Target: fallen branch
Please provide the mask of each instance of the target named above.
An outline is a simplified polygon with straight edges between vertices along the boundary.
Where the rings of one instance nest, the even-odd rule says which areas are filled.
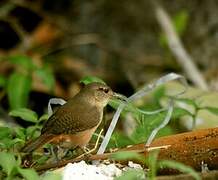
[[[197,170],[200,171],[202,167],[202,162],[208,166],[209,170],[218,169],[218,128],[212,128],[200,130],[168,136],[159,138],[153,141],[149,147],[145,147],[144,143],[130,146],[126,148],[118,150],[120,152],[125,151],[129,151],[136,152],[142,154],[147,158],[149,151],[156,149],[160,149],[158,159],[171,160],[177,161],[188,165]],[[67,160],[63,160],[57,163],[47,164],[36,167],[34,168],[38,171],[44,171],[48,169],[61,167],[69,163],[80,162],[78,161],[85,160],[91,161],[96,160],[101,160],[110,159],[114,153],[104,153],[104,154],[85,156],[81,156],[78,158]],[[172,172],[170,170],[166,170],[167,174]]]

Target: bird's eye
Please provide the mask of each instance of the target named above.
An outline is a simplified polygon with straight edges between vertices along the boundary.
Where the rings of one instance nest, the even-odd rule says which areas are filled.
[[[109,89],[107,88],[100,87],[99,89],[100,91],[104,91],[106,93],[110,92],[109,91]]]
[[[109,92],[109,89],[105,88],[107,89],[104,89],[104,92],[107,93]]]

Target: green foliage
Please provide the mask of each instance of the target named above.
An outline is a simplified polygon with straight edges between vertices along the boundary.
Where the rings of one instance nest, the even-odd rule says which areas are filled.
[[[31,92],[32,84],[32,76],[34,72],[39,78],[41,78],[44,83],[48,88],[49,90],[53,90],[55,82],[54,77],[51,71],[48,66],[44,64],[42,67],[39,67],[33,63],[32,59],[27,56],[17,55],[15,56],[10,56],[3,59],[3,60],[8,61],[13,64],[15,65],[15,69],[8,78],[6,78],[2,76],[0,76],[0,87],[4,87],[6,90],[9,102],[10,108],[13,109],[22,108],[27,107],[28,100],[30,92]]]
[[[41,78],[45,85],[51,90],[53,89],[55,84],[55,80],[52,72],[50,68],[46,65],[45,65],[41,68],[37,68],[35,71],[36,75]]]
[[[27,121],[35,123],[37,123],[38,119],[38,115],[33,111],[25,108],[18,108],[20,109],[12,110],[9,114],[10,116],[19,117],[24,120]]]
[[[28,126],[27,128],[20,127],[12,128],[14,129],[7,127],[0,127],[0,149],[5,149],[3,150],[11,151],[12,149],[16,149],[15,150],[24,144],[27,139],[31,139],[36,137],[39,136],[41,127],[41,122],[47,119],[48,115],[44,115],[39,118],[38,119],[38,115],[35,112],[28,109],[23,108],[19,108],[21,109],[13,110],[8,114],[15,117],[19,117],[23,120],[28,122],[32,122],[33,124],[32,126]]]
[[[202,179],[200,177],[195,170],[194,170],[190,167],[181,163],[174,161],[165,160],[161,160],[160,162],[159,160],[159,164],[158,162],[160,168],[168,168],[175,169],[183,173],[186,173],[191,175],[194,179],[198,180]]]
[[[30,71],[35,69],[36,67],[33,63],[31,58],[27,56],[19,55],[15,55],[17,56],[9,56],[7,59],[13,64],[17,65],[22,68],[26,70],[29,70]]]
[[[120,132],[116,131],[112,134],[112,135],[109,143],[107,148],[110,149],[110,148],[114,148],[121,147],[119,148],[126,147],[127,145],[134,144],[134,142],[127,136]]]
[[[158,87],[155,91],[154,91],[152,95],[155,103],[157,105],[159,105],[160,101],[161,98],[164,97],[164,96],[166,92],[165,91],[165,87],[163,86]]]
[[[35,170],[31,169],[23,169],[18,167],[17,169],[19,174],[20,174],[27,180],[38,180],[39,178],[39,177]]]
[[[15,159],[14,155],[10,153],[0,152],[0,164],[4,172],[6,172],[8,176],[11,174],[14,169],[14,167],[16,167],[18,165],[16,160]]]
[[[181,35],[185,32],[187,25],[189,16],[187,11],[186,10],[182,10],[176,14],[173,18],[174,26],[176,30],[176,32],[180,35]]]
[[[83,78],[80,80],[80,82],[86,84],[84,85],[94,82],[98,82],[104,84],[106,84],[103,80],[97,77],[93,76],[87,76]]]
[[[0,88],[3,87],[5,87],[6,83],[6,78],[5,77],[0,75]]]
[[[0,139],[3,139],[7,137],[11,137],[12,135],[11,136],[12,130],[10,128],[6,127],[0,127]]]
[[[115,178],[115,180],[143,180],[145,179],[145,175],[143,170],[129,170],[125,172],[120,176]]]
[[[20,167],[21,163],[21,161],[19,157],[16,159],[14,154],[10,153],[2,152],[0,152],[0,165],[2,168],[3,172],[5,172],[7,176],[7,179],[15,179],[15,177],[20,175],[24,178],[28,180],[38,180],[39,178],[39,177],[36,172],[32,169],[23,169]]]
[[[26,107],[27,106],[28,98],[29,93],[31,89],[31,85],[32,81],[30,76],[20,73],[16,72],[12,74],[11,74],[8,80],[7,85],[7,91],[10,107],[13,109],[24,107]]]
[[[3,151],[0,155],[0,165],[2,168],[1,172],[4,172],[5,177],[15,179],[17,176],[21,176],[26,179],[35,179],[39,176],[31,169],[24,169],[20,168],[20,160],[15,153],[21,145],[23,145],[26,140],[39,136],[42,122],[48,118],[48,115],[44,115],[40,117],[33,111],[22,107],[26,105],[17,103],[23,108],[12,105],[12,111],[8,114],[14,117],[18,117],[27,122],[31,122],[30,126],[26,128],[20,127],[13,128],[4,127],[0,127],[0,149]],[[163,98],[167,98],[164,87],[159,87],[152,95],[150,99],[152,99],[140,106],[141,112],[135,104],[128,104],[120,116],[125,117],[129,112],[136,121],[136,126],[131,135],[126,135],[120,131],[114,132],[110,141],[109,147],[124,147],[131,144],[141,143],[145,143],[154,128],[155,129],[162,122],[167,112],[163,111],[155,114],[145,114],[143,111],[157,110],[163,108],[160,102]],[[193,177],[198,178],[193,170],[188,167],[175,162],[167,161],[161,161],[157,160],[157,152],[155,151],[150,154],[148,159],[144,159],[142,155],[132,152],[127,152],[117,153],[111,157],[116,160],[136,160],[141,162],[149,167],[148,178],[154,179],[159,168],[166,167],[174,168],[185,173],[191,173]],[[176,122],[180,118],[186,115],[193,117],[195,117],[197,112],[202,109],[202,108],[198,106],[195,100],[182,98],[175,98],[175,102],[179,101],[192,106],[196,109],[194,115],[182,107],[177,106],[175,107],[171,118]],[[124,173],[116,179],[144,179],[145,177],[143,170],[131,170]],[[47,72],[37,71],[37,70],[39,68],[28,64],[28,60],[23,60],[26,62],[19,62],[22,67],[28,68],[36,70],[38,74],[42,79],[47,77]],[[172,134],[173,130],[170,126],[166,126],[157,134],[160,136]],[[94,81],[97,82],[104,82],[96,77],[87,77],[81,80],[83,83],[87,84]],[[47,160],[47,157],[37,155],[35,163],[42,164]],[[60,176],[52,174],[47,174],[41,178],[44,179],[60,179]],[[11,76],[29,76],[25,73],[16,70]],[[217,108],[211,107],[204,107],[203,109],[205,109],[215,114],[218,112]],[[116,108],[120,105],[120,101],[111,101],[109,105],[114,108]],[[12,97],[20,94],[11,90],[12,91],[7,93]],[[28,93],[24,93],[27,98],[31,88],[28,88]],[[6,80],[7,88],[11,77]],[[11,104],[20,101],[15,98]],[[46,81],[51,82],[48,77]],[[12,81],[18,82],[12,78]],[[5,166],[6,162],[10,164]],[[14,88],[11,84],[12,90]],[[24,96],[24,100],[27,101]]]
[[[150,152],[148,158],[146,159],[146,163],[149,169],[148,173],[147,174],[147,178],[148,176],[150,180],[155,179],[157,171],[157,159],[159,151],[155,150],[155,151]]]
[[[145,161],[144,156],[139,154],[139,153],[128,151],[124,152],[118,152],[114,153],[111,157],[112,159],[120,161],[121,160],[136,160],[142,162],[144,162]]]
[[[0,165],[2,169],[0,172],[4,174],[5,178],[10,179],[15,179],[18,177],[23,177],[24,179],[31,180],[38,180],[39,178],[38,174],[32,169],[25,169],[21,168],[21,161],[20,157],[15,154],[23,155],[19,153],[18,154],[20,148],[25,144],[26,139],[32,139],[37,136],[38,137],[40,132],[41,126],[41,122],[45,120],[48,116],[44,115],[40,117],[33,111],[29,109],[23,108],[18,108],[20,109],[13,110],[8,114],[15,117],[18,117],[25,121],[34,123],[33,124],[33,125],[26,128],[20,127],[13,128],[5,127],[0,127],[0,148],[3,152],[0,152]],[[52,179],[52,177],[60,180],[60,176],[55,175],[50,173],[50,174],[45,176],[42,178],[43,180]]]
[[[218,115],[218,108],[210,107],[205,107],[202,109],[205,109],[212,113],[216,115]]]
[[[138,120],[140,120],[136,122],[139,122],[136,128],[133,132],[130,138],[135,144],[140,143],[145,143],[147,139],[153,130],[154,129],[159,126],[159,125],[163,120],[166,115],[166,112],[160,112],[160,113],[149,115],[139,114]],[[163,135],[167,135],[169,134],[165,134]],[[161,132],[163,130],[162,128]]]
[[[182,10],[176,14],[172,19],[172,22],[174,26],[175,30],[178,34],[180,36],[182,36],[184,33],[187,27],[189,19],[189,15],[187,11],[183,10]],[[161,45],[164,47],[167,45],[167,41],[166,36],[162,33],[161,32],[160,38],[159,40]]]
[[[178,119],[186,115],[192,116],[194,114],[192,114],[188,111],[185,109],[177,107],[175,107],[173,112],[172,119]]]
[[[61,174],[53,173],[49,172],[45,174],[42,178],[42,180],[61,180],[62,179]]]
[[[18,108],[20,109],[13,110],[8,114],[11,116],[18,117],[25,121],[34,123],[34,125],[32,126],[30,126],[24,129],[25,128],[18,128],[15,130],[18,138],[23,140],[36,137],[38,135],[41,128],[41,122],[42,122],[48,119],[48,115],[46,114],[45,114],[40,117],[33,111],[29,109],[25,108]]]

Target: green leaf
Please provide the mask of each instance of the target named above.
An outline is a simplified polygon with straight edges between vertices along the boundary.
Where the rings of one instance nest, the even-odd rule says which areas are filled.
[[[0,87],[5,87],[6,83],[6,80],[8,80],[4,77],[0,75]]]
[[[40,135],[39,130],[40,130],[40,126],[36,125],[32,126],[29,126],[26,130],[26,136],[31,139],[32,139]]]
[[[216,115],[218,115],[218,108],[210,107],[205,107],[201,109],[205,109],[212,113]]]
[[[47,156],[42,156],[38,158],[37,159],[36,161],[37,165],[41,165],[46,163],[46,161],[51,157]]]
[[[49,68],[48,66],[44,66],[43,68],[39,68],[36,70],[35,71],[36,75],[40,77],[45,85],[50,89],[48,90],[52,90],[53,89],[55,84],[55,80],[54,76],[52,72]]]
[[[0,152],[0,164],[3,169],[7,174],[8,175],[10,175],[13,170],[17,165],[17,163],[13,154],[11,153]]]
[[[144,126],[140,125],[135,128],[137,129],[135,129],[130,137],[131,139],[134,143],[134,144],[141,143],[145,143],[148,137],[151,132],[152,129]],[[150,129],[150,131],[148,130]]]
[[[7,86],[7,93],[9,101],[9,102],[11,109],[15,109],[23,107],[26,107],[28,101],[28,97],[30,92],[31,86],[32,81],[30,76],[14,72],[9,78]]]
[[[117,160],[137,160],[142,162],[145,161],[144,157],[138,153],[130,151],[127,151],[123,152],[117,152],[113,154],[112,154],[111,158]]]
[[[1,139],[0,142],[0,147],[3,149],[10,149],[13,145],[13,140],[10,138],[4,137],[6,138]]]
[[[147,179],[145,177],[144,171],[142,170],[129,170],[127,171],[121,174],[123,175],[120,176],[115,178],[115,180],[143,180]]]
[[[180,101],[185,103],[189,105],[192,105],[193,107],[197,107],[196,103],[193,99],[181,98],[176,98],[176,101]]]
[[[12,132],[10,128],[6,127],[0,127],[0,139],[2,139],[6,137],[7,137],[7,138],[12,136],[11,132],[12,134]]]
[[[38,119],[38,118],[37,114],[33,111],[29,109],[25,108],[21,108],[13,110],[9,113],[10,116],[19,117],[23,120],[25,121],[37,123]]]
[[[149,171],[147,175],[148,175],[149,179],[155,179],[156,174],[157,170],[157,160],[159,151],[158,150],[154,151],[156,150],[149,152],[149,155],[147,159],[146,158],[148,169],[149,167]]]
[[[50,172],[48,172],[43,176],[42,180],[61,180],[62,178],[61,174],[54,173]]]
[[[159,164],[158,162],[160,168],[170,168],[178,170],[183,173],[187,173],[194,177],[196,180],[200,180],[201,179],[197,172],[196,172],[190,167],[181,163],[174,161],[165,160],[161,160],[160,162],[159,160]]]
[[[126,147],[128,145],[134,144],[133,143],[129,137],[120,132],[117,132],[117,131],[113,133],[110,139],[109,143],[107,147],[108,149],[113,148],[117,148]]]
[[[184,32],[187,26],[189,16],[187,11],[185,10],[183,10],[179,12],[175,15],[177,16],[174,16],[173,20],[175,29],[176,29],[176,32],[181,36]]]
[[[19,138],[16,138],[12,140],[13,146],[17,144],[18,143],[22,143],[22,145],[25,141]]]
[[[183,10],[179,12],[172,18],[174,27],[176,32],[177,32],[179,36],[182,36],[184,33],[186,29],[188,23],[189,17],[189,15],[187,11]],[[160,36],[159,41],[160,43],[164,48],[167,44],[167,39],[165,35],[166,34],[161,33]]]
[[[35,170],[31,169],[24,169],[18,168],[18,172],[27,180],[39,180],[40,179],[38,175]]]
[[[38,122],[39,120],[39,122],[48,120],[49,117],[48,114],[44,114],[39,118]]]
[[[16,136],[18,138],[24,140],[26,139],[25,131],[26,129],[22,127],[17,127],[19,128],[15,128]]]
[[[187,115],[192,116],[192,114],[188,111],[182,108],[179,108],[175,107],[173,111],[172,118],[175,119],[181,118],[183,116]]]
[[[138,118],[138,122],[140,122],[130,137],[132,141],[134,141],[135,144],[144,142],[145,143],[148,137],[153,130],[155,128],[159,126],[162,122],[164,119],[166,115],[166,112],[158,112],[160,113],[149,115],[140,115]]]
[[[165,94],[165,88],[163,85],[159,87],[153,92],[154,101],[159,104],[160,100]]]
[[[11,56],[7,59],[12,63],[18,65],[26,69],[27,70],[32,70],[37,67],[33,64],[33,63],[31,58],[26,56],[21,55],[17,55],[15,56]]]
[[[103,80],[97,77],[93,76],[87,76],[83,78],[80,80],[80,83],[84,83],[86,85],[93,82],[98,82],[104,84],[106,84]]]

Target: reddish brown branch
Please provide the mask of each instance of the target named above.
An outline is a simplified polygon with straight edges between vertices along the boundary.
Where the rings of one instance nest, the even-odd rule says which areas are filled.
[[[131,145],[133,146],[118,150],[121,151],[132,151],[142,153],[145,157],[148,155],[148,151],[153,148],[164,147],[166,148],[160,148],[159,159],[174,160],[183,163],[192,167],[197,170],[201,170],[201,166],[202,162],[208,165],[208,167],[210,170],[218,168],[218,128],[209,128],[211,129],[206,129],[174,135],[159,138],[153,141],[153,143],[148,147],[146,149],[144,144]],[[53,168],[61,167],[69,163],[76,162],[86,159],[83,157],[79,158],[68,160],[64,160],[54,164],[49,164],[37,167],[36,168],[37,171],[41,171]],[[113,153],[106,153],[101,155],[92,155],[86,158],[88,160],[100,160],[109,159]]]

